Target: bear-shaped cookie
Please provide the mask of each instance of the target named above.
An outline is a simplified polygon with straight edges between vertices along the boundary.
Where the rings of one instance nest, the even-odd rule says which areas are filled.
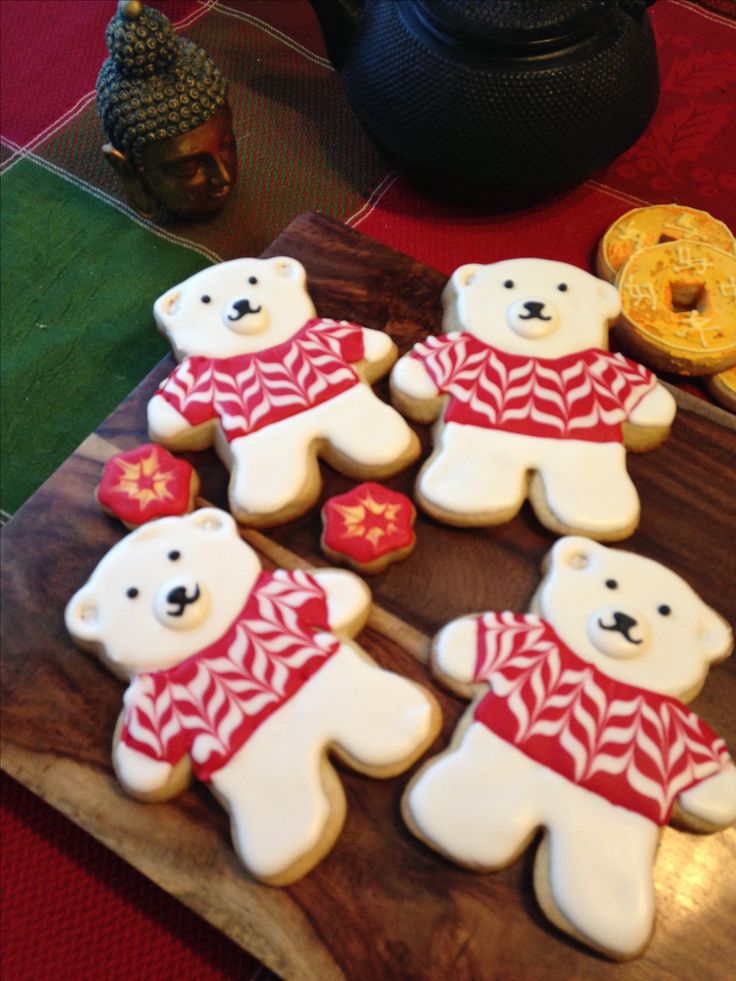
[[[439,728],[439,711],[434,700],[420,685],[378,666],[349,638],[365,624],[371,595],[360,578],[344,570],[262,572],[257,554],[240,538],[233,518],[224,511],[206,507],[187,516],[158,519],[138,529],[114,545],[66,607],[66,625],[77,644],[99,656],[119,676],[130,681],[114,740],[113,759],[118,778],[128,793],[145,800],[167,800],[187,788],[193,773],[208,784],[229,812],[235,848],[252,876],[272,884],[285,885],[309,871],[329,850],[340,832],[345,812],[345,799],[339,778],[327,756],[331,750],[360,773],[389,778],[407,768],[430,744]]]
[[[445,334],[420,342],[394,366],[391,378],[393,402],[404,414],[420,423],[440,418],[433,453],[420,472],[416,490],[418,502],[436,519],[455,525],[494,525],[513,519],[527,495],[541,523],[559,534],[583,534],[603,540],[617,540],[631,534],[639,521],[639,497],[626,469],[625,445],[634,450],[648,450],[666,437],[675,413],[675,401],[646,368],[607,350],[608,328],[621,309],[617,288],[570,264],[540,259],[511,259],[488,265],[466,264],[455,270],[443,293]]]
[[[307,290],[304,266],[292,258],[238,259],[204,269],[161,296],[154,305],[155,322],[171,343],[179,363],[148,404],[149,438],[173,451],[203,449],[213,444],[230,471],[229,506],[240,523],[256,526],[274,525],[300,515],[316,502],[321,486],[318,455],[349,477],[360,480],[386,477],[409,465],[421,452],[417,437],[396,410],[379,399],[369,386],[388,371],[396,358],[396,347],[388,334],[351,323],[317,318]]]
[[[487,613],[459,618],[440,630],[433,644],[432,665],[435,674],[458,694],[476,699],[460,722],[448,750],[424,765],[407,789],[401,807],[413,833],[446,856],[474,870],[495,870],[515,861],[542,827],[545,833],[535,859],[534,888],[543,911],[561,929],[615,959],[636,957],[647,943],[654,921],[653,869],[660,830],[673,816],[691,830],[710,831],[726,827],[736,818],[736,770],[721,739],[682,703],[699,692],[710,665],[729,656],[733,642],[731,629],[679,576],[652,560],[577,537],[560,538],[546,558],[546,573],[527,614]]]

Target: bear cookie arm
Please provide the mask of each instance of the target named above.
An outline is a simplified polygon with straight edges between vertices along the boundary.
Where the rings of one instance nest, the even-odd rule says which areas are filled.
[[[231,515],[213,508],[204,508],[182,517],[167,517],[143,525],[112,548],[67,606],[66,623],[78,645],[97,654],[118,676],[131,678],[114,740],[113,761],[122,786],[135,797],[150,801],[167,800],[184,790],[193,774],[208,785],[230,815],[234,846],[249,872],[266,883],[285,884],[303,875],[329,851],[341,829],[345,812],[345,794],[328,754],[332,753],[359,772],[382,779],[405,771],[435,738],[441,721],[436,702],[423,687],[378,665],[350,639],[365,624],[370,608],[370,591],[354,573],[333,569],[262,572],[255,552],[243,540]]]

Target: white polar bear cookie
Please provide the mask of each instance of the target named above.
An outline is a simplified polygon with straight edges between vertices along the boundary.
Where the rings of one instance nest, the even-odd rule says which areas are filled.
[[[342,473],[357,480],[385,478],[413,462],[421,451],[416,435],[396,411],[376,397],[369,386],[387,372],[396,359],[397,349],[388,334],[346,322],[317,318],[307,290],[304,266],[292,258],[279,257],[265,260],[246,258],[225,262],[203,270],[164,294],[154,305],[155,320],[181,362],[147,405],[150,438],[172,450],[201,450],[213,444],[231,473],[229,496],[231,510],[241,524],[271,526],[298,516],[315,503],[321,487],[318,454]]]
[[[617,288],[569,264],[539,259],[512,259],[489,265],[467,264],[456,270],[443,292],[445,336],[427,338],[396,363],[391,376],[392,400],[404,414],[418,422],[430,422],[443,415],[435,436],[435,451],[419,473],[416,498],[426,511],[439,520],[456,525],[493,525],[508,521],[518,512],[527,494],[540,521],[558,534],[580,533],[604,540],[622,539],[634,531],[639,519],[639,498],[626,469],[624,442],[632,450],[647,450],[666,438],[675,413],[675,401],[646,368],[607,350],[608,326],[621,310]]]
[[[364,625],[370,606],[370,591],[356,575],[342,570],[262,572],[255,552],[240,538],[232,516],[210,507],[185,516],[160,519],[138,529],[111,549],[66,607],[66,625],[73,638],[83,648],[96,653],[116,674],[130,681],[114,740],[113,757],[118,778],[128,793],[145,800],[167,800],[188,787],[192,771],[209,786],[229,812],[235,847],[250,874],[275,886],[289,883],[309,871],[329,850],[339,834],[345,815],[345,795],[327,754],[330,750],[360,773],[387,778],[408,768],[435,738],[440,721],[437,703],[420,685],[380,667],[348,639]]]
[[[402,804],[405,820],[416,835],[451,859],[474,870],[496,870],[516,860],[541,827],[546,832],[535,858],[534,889],[544,912],[559,928],[615,959],[629,959],[643,951],[654,925],[653,867],[660,830],[673,816],[692,831],[715,831],[736,820],[736,770],[721,739],[681,702],[697,695],[710,665],[729,656],[733,645],[732,630],[680,577],[651,559],[605,547],[586,538],[559,539],[547,557],[545,577],[531,603],[532,614],[486,613],[456,619],[440,631],[433,644],[432,667],[437,676],[458,693],[476,699],[459,724],[448,751],[426,763],[409,785]]]

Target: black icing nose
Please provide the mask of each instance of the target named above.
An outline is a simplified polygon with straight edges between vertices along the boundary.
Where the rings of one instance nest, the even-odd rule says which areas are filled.
[[[260,312],[261,306],[252,307],[249,300],[246,297],[233,302],[232,307],[236,312],[235,316],[232,313],[228,314],[228,319],[232,321],[236,321],[249,314],[252,314]]]
[[[533,301],[526,301],[523,305],[527,311],[527,315],[520,315],[520,319],[526,320],[535,319],[539,319],[544,321],[548,321],[552,319],[551,316],[545,316],[543,312],[545,305],[543,302]]]
[[[639,644],[643,642],[633,638],[630,634],[631,630],[638,625],[638,621],[634,618],[620,611],[613,612],[613,624],[607,625],[599,620],[599,624],[602,629],[621,633],[627,641],[633,644]]]
[[[199,587],[195,585],[193,593],[188,595],[185,586],[178,586],[169,591],[166,598],[168,604],[175,608],[166,612],[173,617],[178,617],[182,616],[186,607],[199,599],[200,595]]]

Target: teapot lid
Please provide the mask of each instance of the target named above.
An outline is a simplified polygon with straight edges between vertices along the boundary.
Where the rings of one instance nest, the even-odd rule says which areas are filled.
[[[566,46],[595,31],[611,10],[612,0],[493,0],[487,3],[476,0],[416,0],[415,10],[428,26],[440,32],[444,37],[478,46],[502,49],[509,53],[516,51],[528,54]]]

